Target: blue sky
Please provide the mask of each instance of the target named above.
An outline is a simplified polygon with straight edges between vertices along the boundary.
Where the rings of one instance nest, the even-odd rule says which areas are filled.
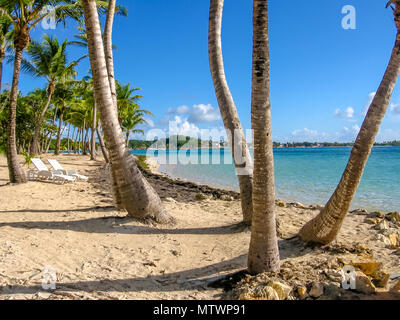
[[[367,1],[363,0],[323,0],[293,1],[269,0],[271,67],[271,91],[273,135],[275,141],[352,141],[363,121],[365,108],[378,87],[388,62],[395,38],[395,28],[391,10],[385,8],[386,0]],[[177,120],[176,126],[183,133],[194,133],[203,128],[222,128],[208,63],[207,33],[209,0],[119,0],[118,3],[129,8],[129,18],[117,17],[114,29],[114,42],[118,47],[115,56],[116,77],[121,82],[142,88],[142,106],[152,111],[154,115],[146,129],[153,127],[165,129],[169,120]],[[252,0],[225,0],[222,41],[227,78],[244,128],[250,129],[252,28]],[[400,139],[400,95],[397,87],[378,137],[378,141]],[[343,30],[342,25],[342,7],[349,4],[356,8],[356,30]],[[60,24],[55,31],[38,28],[31,35],[38,40],[43,33],[55,34],[62,39],[77,33],[73,24],[69,24],[65,30]],[[45,85],[44,80],[21,75],[20,89],[26,93],[36,87]],[[70,59],[76,59],[85,52],[80,48],[70,48]],[[79,67],[79,77],[86,75],[89,68],[89,61],[84,61]],[[9,64],[4,71],[4,82],[11,82],[12,69]]]

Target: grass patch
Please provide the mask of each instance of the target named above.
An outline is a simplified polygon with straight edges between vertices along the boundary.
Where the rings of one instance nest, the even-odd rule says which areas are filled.
[[[144,155],[139,155],[137,156],[138,160],[138,166],[147,171],[150,171],[150,169],[146,161],[147,157]]]

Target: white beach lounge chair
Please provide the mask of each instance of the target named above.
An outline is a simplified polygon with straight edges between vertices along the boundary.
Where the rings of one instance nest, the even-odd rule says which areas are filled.
[[[37,158],[34,158],[31,160],[36,169],[29,170],[27,174],[28,176],[28,180],[34,181],[39,180],[44,180],[51,181],[54,183],[62,184],[66,182],[75,182],[76,178],[65,175],[58,171],[50,171],[46,166],[41,159]]]
[[[51,165],[54,170],[60,172],[65,175],[73,177],[80,180],[87,181],[88,179],[89,178],[85,176],[78,173],[74,170],[64,170],[60,163],[57,160],[53,159],[48,159],[49,164]]]

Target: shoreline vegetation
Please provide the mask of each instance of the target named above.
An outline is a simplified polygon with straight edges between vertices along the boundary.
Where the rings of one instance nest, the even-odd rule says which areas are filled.
[[[223,141],[218,142],[216,141],[207,141],[187,136],[172,136],[169,138],[165,138],[158,140],[138,140],[134,139],[129,141],[129,150],[140,150],[157,149],[161,150],[172,149],[223,149],[229,148],[228,144]],[[342,142],[344,143],[336,142],[286,142],[288,143],[273,142],[273,149],[288,148],[308,148],[331,147],[353,147],[355,142]],[[394,140],[396,141],[375,142],[374,147],[381,147],[400,146],[400,141]],[[252,148],[252,144],[249,142],[249,148]],[[176,142],[171,144],[170,141]]]

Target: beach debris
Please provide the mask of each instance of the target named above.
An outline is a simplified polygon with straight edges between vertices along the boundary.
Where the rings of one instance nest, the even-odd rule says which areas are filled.
[[[306,206],[299,202],[296,202],[292,204],[294,207],[301,209],[308,209]]]
[[[317,283],[315,281],[312,285],[311,289],[309,293],[309,294],[311,297],[318,298],[324,294],[324,287],[322,283]]]
[[[308,296],[307,292],[307,288],[305,286],[301,286],[297,288],[297,294],[299,295],[300,299],[304,299]]]
[[[367,294],[371,294],[376,292],[376,288],[369,277],[362,272],[360,271],[356,271],[356,288],[355,290],[361,293]]]

